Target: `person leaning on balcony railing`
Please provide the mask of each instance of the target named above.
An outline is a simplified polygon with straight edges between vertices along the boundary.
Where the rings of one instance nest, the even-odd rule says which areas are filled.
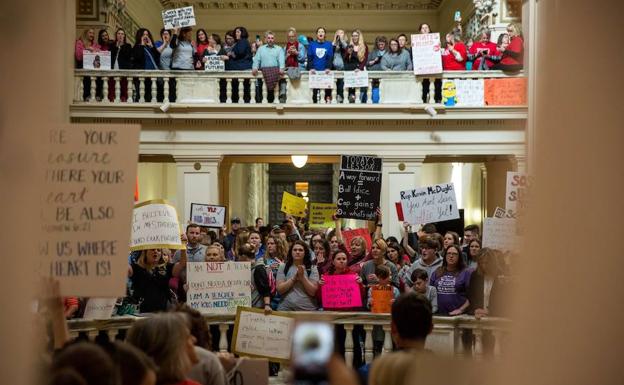
[[[252,69],[252,59],[253,57],[250,44],[248,40],[249,35],[245,27],[239,26],[234,29],[234,35],[235,41],[231,48],[227,53],[228,59],[226,63],[226,70],[235,71],[246,71]],[[241,96],[239,93],[239,79],[235,78],[231,80],[232,99],[232,103],[238,103]],[[249,78],[243,81],[243,100],[247,103],[251,101],[250,84]]]
[[[460,36],[457,30],[446,34],[446,47],[441,51],[442,59],[442,66],[444,71],[465,71],[466,69],[467,53],[466,48],[459,38]]]
[[[305,45],[298,40],[296,28],[290,27],[287,31],[287,42],[284,50],[285,58],[286,75],[293,81],[300,80],[302,68],[305,69],[306,55],[306,50]]]
[[[401,49],[398,40],[394,39],[391,39],[389,45],[389,51],[385,54],[381,60],[380,69],[386,71],[410,71],[413,69],[411,60],[408,53],[407,49]]]
[[[160,54],[159,65],[159,69],[165,71],[171,70],[171,67],[173,55],[173,49],[171,46],[171,42],[172,32],[163,28],[160,31],[161,40],[156,42],[155,46]],[[176,98],[176,85],[175,78],[168,78],[169,88],[169,101],[174,102]],[[164,100],[164,79],[158,77],[157,82],[157,99],[159,103]]]
[[[491,37],[491,31],[488,29],[484,29],[479,36],[479,40],[473,43],[468,52],[468,58],[473,61],[472,70],[489,70],[496,64],[492,61],[492,57],[497,57],[499,54],[496,43],[490,41]]]
[[[332,69],[338,71],[344,71],[344,60],[343,58],[346,52],[347,48],[349,44],[343,29],[337,29],[334,35],[334,38],[332,42],[333,50]],[[336,94],[337,102],[342,104],[344,97],[344,78],[336,79]]]
[[[347,52],[345,52],[345,70],[353,70],[357,71],[361,70],[365,70],[369,53],[368,47],[365,43],[364,37],[361,31],[359,29],[353,31],[351,35],[350,45],[353,50],[353,55],[350,57],[357,59],[357,68],[350,68],[351,65],[348,66],[346,56]],[[366,103],[367,99],[367,93],[368,87],[360,87],[360,98],[362,103]],[[355,102],[355,89],[351,88],[349,91],[349,102]],[[356,64],[352,59],[350,64]]]
[[[316,33],[316,39],[309,44],[308,51],[307,69],[309,70],[311,74],[315,74],[318,71],[323,71],[328,74],[331,70],[333,61],[333,46],[331,42],[325,41],[326,33],[326,29],[323,27],[318,27]],[[327,89],[324,91],[325,97],[325,102],[327,103],[331,102],[331,89]],[[318,103],[318,97],[320,90],[318,89],[313,89],[313,102]]]
[[[279,99],[280,103],[285,103],[286,99],[286,81],[280,78],[285,72],[285,54],[283,49],[279,46],[275,44],[275,34],[271,31],[266,31],[264,34],[266,44],[261,45],[253,58],[252,71],[252,76],[257,76],[259,70],[262,72],[263,79],[258,79],[256,83],[256,102],[261,104],[263,97],[263,82],[266,82],[267,94],[267,99],[269,103],[273,102],[275,97],[275,85],[279,83]]]
[[[194,66],[195,44],[192,40],[192,27],[186,27],[181,29],[176,28],[171,39],[170,45],[173,50],[171,66],[171,69],[176,70],[193,70]]]
[[[397,40],[402,51],[407,51],[410,62],[411,62],[412,58],[412,50],[410,46],[409,45],[408,39],[406,35],[402,33],[397,36]],[[429,26],[426,24],[422,24],[420,29],[422,30],[424,25]]]
[[[98,52],[100,48],[95,38],[95,30],[92,28],[86,28],[81,35],[75,42],[75,68],[79,69],[83,69],[83,51]],[[83,93],[82,97],[84,101],[88,101],[90,99],[91,89],[91,78],[86,75],[83,79]]]
[[[501,59],[499,63],[494,66],[494,69],[506,71],[519,71],[523,69],[524,41],[523,39],[520,25],[516,23],[512,23],[507,26],[507,31],[510,40],[508,45],[502,45],[498,48],[501,52]]]
[[[154,45],[152,35],[150,31],[144,28],[141,28],[136,32],[135,45],[132,50],[132,65],[133,69],[142,70],[157,70],[159,69],[158,65],[160,61],[160,54]],[[152,82],[151,77],[145,77],[143,88],[145,101],[151,102],[155,102],[156,95],[152,95]],[[134,97],[134,101],[137,102],[140,100],[140,93],[139,89],[140,85],[140,80],[135,77],[134,82],[135,92]]]
[[[204,61],[203,63],[204,52],[209,46],[209,41],[207,32],[203,28],[199,28],[196,33],[196,48],[194,60],[194,65],[196,70],[204,70]]]

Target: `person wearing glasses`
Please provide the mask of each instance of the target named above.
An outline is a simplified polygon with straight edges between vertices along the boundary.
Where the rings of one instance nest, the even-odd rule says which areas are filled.
[[[444,255],[443,264],[431,274],[430,284],[436,288],[437,292],[438,314],[442,315],[455,316],[463,314],[468,309],[470,304],[467,296],[471,273],[471,269],[466,269],[460,245],[450,245],[445,250]]]

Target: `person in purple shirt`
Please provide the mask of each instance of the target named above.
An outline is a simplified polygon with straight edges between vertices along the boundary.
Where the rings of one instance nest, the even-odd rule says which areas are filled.
[[[468,308],[470,304],[467,298],[468,287],[470,280],[471,270],[466,268],[463,258],[461,256],[462,251],[459,245],[452,244],[445,249],[444,256],[443,265],[433,272],[430,279],[430,284],[436,288],[437,292],[438,310],[438,314],[443,315],[456,316],[464,313]]]

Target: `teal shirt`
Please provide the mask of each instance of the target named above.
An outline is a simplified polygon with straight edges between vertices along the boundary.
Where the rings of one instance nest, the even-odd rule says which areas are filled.
[[[285,59],[284,50],[276,44],[270,47],[266,44],[259,47],[253,59],[253,64],[252,69],[259,69],[271,67],[278,67],[283,70],[285,67]]]

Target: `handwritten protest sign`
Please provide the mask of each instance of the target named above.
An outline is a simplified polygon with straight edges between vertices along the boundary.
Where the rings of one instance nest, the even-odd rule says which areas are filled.
[[[517,250],[520,244],[520,238],[517,233],[517,223],[516,219],[510,218],[484,218],[483,227],[483,247],[487,247],[504,251],[513,250]]]
[[[225,70],[225,61],[221,60],[219,56],[213,55],[211,56],[204,56],[205,61],[204,64],[204,70],[207,72],[224,72]]]
[[[159,248],[184,249],[179,235],[181,231],[175,207],[163,200],[150,200],[136,205],[133,212],[132,229],[130,244],[130,250],[141,250]]]
[[[310,210],[309,227],[312,229],[325,229],[334,227],[334,222],[332,217],[336,210],[336,204],[332,203],[310,203]]]
[[[501,78],[499,79],[486,79],[484,83],[484,92],[485,104],[489,106],[527,106],[527,78]]]
[[[430,34],[419,34],[411,35],[412,51],[412,61],[414,64],[414,74],[418,75],[435,74],[442,73],[442,62],[440,44],[440,33],[432,33]]]
[[[117,299],[118,298],[89,298],[86,304],[83,319],[108,319],[112,317]]]
[[[220,228],[224,226],[226,214],[226,207],[217,205],[195,203],[191,203],[191,212],[190,216],[191,222],[195,223],[201,226]]]
[[[411,224],[421,224],[444,221],[459,218],[460,217],[457,205],[455,191],[453,183],[447,183],[414,189],[400,192],[401,202],[405,220]]]
[[[293,316],[287,313],[273,311],[270,315],[265,315],[263,309],[247,308],[240,307],[237,309],[232,342],[232,350],[236,355],[263,358],[267,358],[272,361],[284,363],[289,363],[291,352],[291,340],[295,324],[295,320]]]
[[[251,306],[251,262],[188,262],[187,267],[187,281],[188,285],[187,300],[189,306],[203,313],[220,314],[235,314],[237,306]]]
[[[335,87],[334,73],[330,72],[329,74],[323,73],[309,74],[309,79],[308,81],[310,89],[331,89]]]
[[[41,175],[46,186],[41,191],[41,230],[37,234],[42,264],[39,273],[59,280],[62,296],[95,297],[113,297],[125,295],[128,247],[134,190],[136,176],[140,126],[103,125],[77,125],[54,127],[48,131],[46,137],[47,152],[42,155]]]
[[[340,274],[338,275],[323,275],[324,284],[321,290],[323,307],[331,309],[362,307],[360,286],[356,281],[357,275],[353,274]]]
[[[368,220],[376,218],[376,211],[379,206],[379,202],[381,190],[382,170],[382,159],[376,157],[357,155],[343,155],[341,158],[338,192],[337,207],[337,216],[341,218],[363,219]]]
[[[391,285],[376,285],[371,288],[371,298],[372,296],[371,311],[373,313],[390,313],[391,311],[393,296],[393,290]]]
[[[345,245],[349,249],[351,244],[352,239],[358,236],[363,237],[366,242],[366,246],[368,251],[370,251],[372,247],[372,240],[368,229],[364,228],[357,229],[347,230],[342,231],[342,237]]]
[[[165,10],[161,11],[164,27],[166,29],[170,29],[188,27],[196,25],[196,23],[193,6],[190,6],[181,8]]]
[[[532,181],[531,177],[525,174],[517,172],[507,172],[506,183],[506,188],[505,209],[509,217],[516,218],[519,211],[527,210]]]
[[[288,214],[298,217],[304,217],[306,208],[306,201],[302,198],[296,196],[285,191],[284,190],[282,198],[281,211]]]
[[[344,71],[344,87],[348,88],[361,87],[368,87],[369,77],[367,71]]]
[[[457,97],[456,107],[482,107],[485,105],[484,96],[484,79],[454,79],[453,81],[455,85]]]
[[[84,50],[83,53],[83,69],[100,70],[111,70],[111,51],[103,51],[93,52]]]

